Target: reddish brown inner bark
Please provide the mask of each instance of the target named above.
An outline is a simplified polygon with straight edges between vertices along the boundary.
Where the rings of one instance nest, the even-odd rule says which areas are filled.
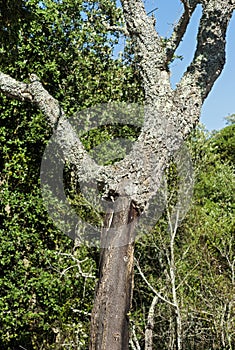
[[[99,280],[96,292],[95,300],[91,317],[90,350],[127,350],[129,347],[129,324],[128,315],[131,305],[133,286],[133,268],[134,246],[134,231],[138,216],[138,212],[134,208],[131,203],[127,208],[124,204],[125,209],[118,212],[106,214],[105,223],[106,228],[102,232],[101,242],[106,247],[101,249],[100,256],[100,261]],[[122,246],[122,242],[129,243]],[[113,229],[115,227],[115,234]]]

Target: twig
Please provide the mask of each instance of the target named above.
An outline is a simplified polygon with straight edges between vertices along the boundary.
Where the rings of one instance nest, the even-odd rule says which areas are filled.
[[[79,272],[80,275],[85,278],[96,278],[95,276],[84,273],[81,267],[81,263],[82,263],[88,260],[88,258],[86,258],[82,260],[81,261],[76,258],[72,255],[67,253],[58,253],[59,255],[66,256],[72,259],[76,262],[76,265],[70,266],[62,271],[61,273],[61,277],[70,269],[76,267],[78,268]]]
[[[155,295],[160,299],[170,305],[174,307],[175,309],[176,305],[175,304],[165,298],[158,292],[156,290],[148,281],[145,276],[140,267],[138,262],[136,258],[135,259],[134,258],[135,262],[135,263],[138,270],[141,276],[145,282]]]

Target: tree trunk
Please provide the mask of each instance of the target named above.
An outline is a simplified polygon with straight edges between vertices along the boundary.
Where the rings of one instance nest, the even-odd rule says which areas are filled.
[[[106,214],[105,221],[105,228],[102,232],[101,242],[102,246],[100,256],[100,260],[99,281],[97,287],[95,299],[91,317],[90,350],[127,350],[129,347],[129,325],[128,314],[131,304],[133,285],[134,230],[137,221],[138,213],[134,208],[131,202],[127,203],[127,199],[122,200],[122,210]]]

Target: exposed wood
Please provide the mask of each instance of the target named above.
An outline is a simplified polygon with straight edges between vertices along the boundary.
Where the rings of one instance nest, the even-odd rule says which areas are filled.
[[[134,236],[134,230],[138,217],[138,213],[128,201],[123,199],[123,208],[118,212],[112,212],[106,215],[105,222],[105,227],[102,233],[102,242],[105,247],[101,248],[100,261],[100,273],[91,320],[91,329],[90,350],[121,350],[128,349],[129,339],[129,324],[128,313],[130,309],[132,296],[133,284]],[[126,244],[128,238],[129,244]]]

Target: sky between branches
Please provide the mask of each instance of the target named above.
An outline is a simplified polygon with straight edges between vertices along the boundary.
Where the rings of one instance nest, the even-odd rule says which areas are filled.
[[[226,125],[225,117],[231,114],[235,113],[235,12],[229,26],[227,35],[226,64],[223,71],[206,100],[202,108],[201,121],[205,125],[208,130],[218,130],[222,128]],[[183,7],[180,0],[146,0],[144,1],[147,12],[153,11],[157,20],[156,26],[157,30],[161,36],[168,37],[172,32],[173,26],[181,14]],[[178,56],[183,56],[183,60],[177,59],[172,63],[171,68],[172,75],[171,76],[172,85],[174,86],[181,77],[188,64],[190,63],[193,57],[196,44],[196,38],[198,26],[201,14],[201,8],[198,6],[192,18],[184,38],[176,53]],[[120,5],[120,0],[116,0],[119,7]]]

